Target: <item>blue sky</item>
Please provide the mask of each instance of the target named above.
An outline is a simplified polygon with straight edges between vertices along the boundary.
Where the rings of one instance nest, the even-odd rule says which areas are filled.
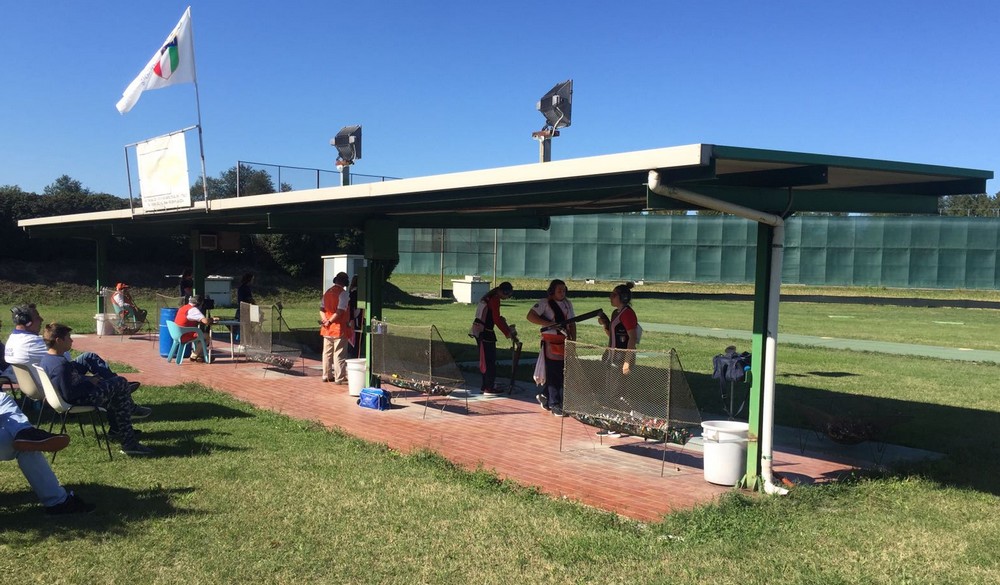
[[[702,142],[996,170],[1000,165],[1000,47],[1000,2],[986,0],[695,2],[668,0],[611,3],[586,0],[565,3],[440,1],[300,2],[220,1],[96,2],[0,2],[0,50],[5,57],[0,76],[0,182],[37,192],[65,173],[97,192],[128,194],[123,146],[197,123],[193,84],[146,92],[132,111],[122,117],[113,105],[191,4],[208,175],[215,176],[240,160],[333,169],[336,155],[328,140],[344,125],[364,125],[364,156],[354,167],[356,173],[409,177],[537,162],[539,146],[529,136],[544,123],[534,104],[554,83],[574,78],[573,124],[553,143],[553,160]],[[1000,191],[1000,181],[992,180],[988,192]],[[198,151],[193,135],[188,150]]]

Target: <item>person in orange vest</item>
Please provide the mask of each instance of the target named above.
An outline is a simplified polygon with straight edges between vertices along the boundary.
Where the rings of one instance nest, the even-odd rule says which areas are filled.
[[[322,381],[347,384],[346,365],[348,344],[354,336],[349,307],[348,275],[344,272],[340,272],[333,278],[333,285],[324,292],[320,309],[320,333],[323,338],[322,367]]]

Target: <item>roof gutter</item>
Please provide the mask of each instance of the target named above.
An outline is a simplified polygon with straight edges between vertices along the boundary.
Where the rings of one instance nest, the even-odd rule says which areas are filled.
[[[774,406],[778,315],[783,254],[784,219],[777,215],[731,203],[675,187],[661,185],[660,173],[650,169],[648,176],[648,188],[656,194],[706,208],[738,216],[774,227],[771,245],[771,269],[769,285],[763,375],[762,415],[760,440],[761,466],[765,493],[783,495],[788,491],[774,482],[773,467]]]

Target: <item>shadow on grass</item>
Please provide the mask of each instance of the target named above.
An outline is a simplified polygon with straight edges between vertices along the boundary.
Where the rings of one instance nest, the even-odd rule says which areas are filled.
[[[143,443],[153,448],[155,452],[152,458],[185,457],[195,457],[206,456],[218,453],[229,453],[247,451],[247,447],[238,447],[201,439],[196,435],[205,435],[216,436],[220,433],[205,429],[196,431],[177,433],[178,437],[170,442],[165,444],[158,442],[161,438],[161,432],[153,432],[142,435]]]
[[[210,402],[168,402],[156,404],[154,409],[153,420],[158,421],[172,421],[177,422],[201,420],[247,418],[252,418],[253,414]]]
[[[944,485],[972,489],[1000,496],[1000,435],[994,429],[1000,428],[1000,413],[989,411],[920,402],[855,395],[783,383],[777,386],[775,401],[775,421],[777,425],[801,429],[805,437],[810,433],[828,434],[833,429],[861,429],[868,434],[858,446],[868,448],[874,452],[886,444],[899,445],[944,454],[942,459],[893,464],[892,473],[898,475],[917,474]],[[717,418],[726,419],[718,382],[708,375],[685,372],[703,420]],[[859,376],[850,372],[829,372],[815,371],[807,374],[819,377]],[[851,437],[835,436],[829,438],[849,445]],[[878,466],[877,456],[872,456],[872,466]]]
[[[170,430],[148,430],[141,436],[141,440],[154,448],[156,452],[154,457],[183,457],[209,455],[215,452],[237,452],[246,451],[247,448],[223,444],[210,440],[214,437],[230,436],[230,433],[207,428],[202,429]]]
[[[5,532],[16,533],[30,544],[32,540],[39,542],[53,538],[63,541],[100,534],[125,534],[134,529],[133,524],[144,520],[203,513],[178,507],[173,503],[176,498],[192,492],[194,488],[179,488],[169,489],[158,487],[145,490],[133,490],[93,483],[74,486],[73,491],[86,501],[96,505],[97,509],[92,514],[74,514],[59,516],[47,516],[32,491],[24,490],[3,496],[4,505],[0,507],[0,520]]]

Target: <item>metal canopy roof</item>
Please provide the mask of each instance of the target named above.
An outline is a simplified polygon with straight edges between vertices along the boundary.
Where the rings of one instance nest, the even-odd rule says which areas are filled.
[[[993,173],[988,171],[866,159],[699,144],[383,182],[215,200],[184,210],[146,213],[142,208],[31,219],[18,222],[34,236],[153,236],[220,231],[300,233],[363,226],[368,219],[389,219],[404,227],[547,227],[551,216],[595,213],[632,212],[647,209],[690,209],[690,205],[648,192],[645,184],[649,170],[657,170],[665,186],[674,186],[775,214],[805,211],[879,213],[936,213],[938,196],[983,193]]]

